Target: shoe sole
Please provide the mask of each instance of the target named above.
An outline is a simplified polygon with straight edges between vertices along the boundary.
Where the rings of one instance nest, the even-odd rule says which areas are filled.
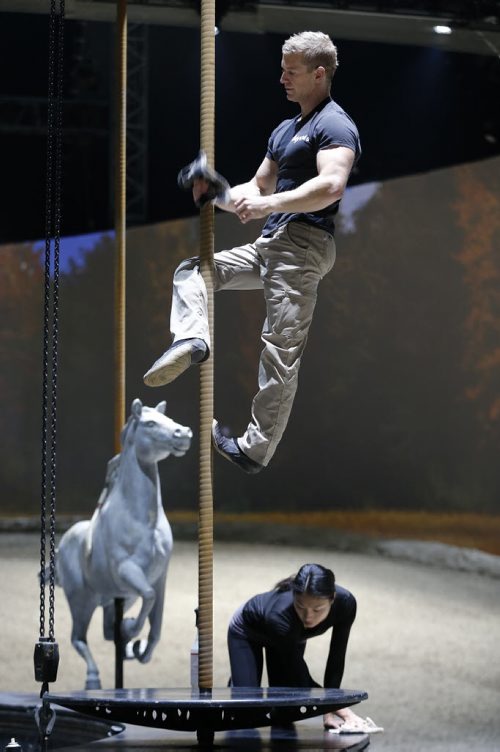
[[[173,381],[186,370],[191,366],[191,345],[187,343],[178,347],[173,350],[166,353],[156,361],[143,378],[145,385],[152,387],[158,387],[166,385]]]

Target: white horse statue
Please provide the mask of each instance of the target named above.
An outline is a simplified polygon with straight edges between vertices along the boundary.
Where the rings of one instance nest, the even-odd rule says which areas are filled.
[[[105,484],[92,519],[76,523],[62,537],[57,551],[56,564],[57,582],[63,587],[72,615],[72,644],[87,664],[86,689],[99,689],[101,685],[98,668],[87,644],[86,635],[91,618],[98,605],[103,607],[104,638],[112,641],[114,636],[114,598],[125,598],[124,612],[139,598],[143,600],[136,618],[124,618],[121,627],[122,640],[127,644],[139,635],[148,618],[150,626],[147,640],[136,640],[126,653],[144,663],[148,662],[160,637],[162,620],[166,575],[173,544],[171,529],[163,509],[157,463],[171,454],[180,458],[189,449],[192,437],[191,429],[178,424],[165,415],[166,403],[161,401],[155,408],[144,406],[138,398],[132,404],[130,416],[121,434],[122,452],[108,462]]]

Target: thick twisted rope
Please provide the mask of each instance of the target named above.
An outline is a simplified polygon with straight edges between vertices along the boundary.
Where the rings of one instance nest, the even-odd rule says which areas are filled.
[[[127,157],[126,146],[127,124],[127,57],[128,35],[127,0],[118,0],[116,9],[115,74],[116,83],[115,106],[115,245],[114,272],[114,424],[114,451],[117,455],[121,450],[121,433],[126,417],[126,238],[126,177]],[[123,617],[123,599],[117,597],[114,602],[115,614],[114,640],[115,644],[115,689],[123,689],[123,643],[121,637],[121,625]]]
[[[198,683],[201,690],[210,690],[213,686],[213,497],[211,431],[213,417],[214,369],[213,257],[214,247],[214,207],[209,203],[200,210],[200,267],[207,291],[208,319],[211,343],[211,357],[201,366],[200,377],[200,482],[198,536],[199,568],[199,664]],[[213,167],[214,159],[215,88],[215,0],[201,0],[201,84],[200,115],[200,148],[206,152],[209,165]]]
[[[115,244],[115,348],[114,353],[115,375],[114,449],[116,454],[121,451],[120,436],[125,420],[126,379],[125,375],[126,347],[126,219],[126,122],[127,88],[127,0],[118,0],[116,22],[116,60],[115,139]]]

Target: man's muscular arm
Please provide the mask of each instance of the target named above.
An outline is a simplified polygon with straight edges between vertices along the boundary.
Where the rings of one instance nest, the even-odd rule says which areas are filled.
[[[355,154],[350,148],[340,146],[318,151],[317,162],[318,175],[292,190],[271,194],[262,192],[235,197],[233,209],[244,224],[252,219],[264,217],[273,212],[312,212],[321,210],[340,199],[344,192],[350,172],[354,162]]]

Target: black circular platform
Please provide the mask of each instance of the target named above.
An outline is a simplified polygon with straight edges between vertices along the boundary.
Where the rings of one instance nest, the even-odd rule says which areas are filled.
[[[4,750],[13,737],[21,745],[23,752],[36,752],[40,751],[39,738],[39,730],[35,719],[36,709],[40,707],[41,701],[37,694],[6,693],[1,692],[0,697],[0,750]],[[108,719],[103,718],[91,720],[69,710],[60,708],[57,712],[57,720],[50,738],[50,749],[55,750],[78,745],[81,748],[90,743],[122,733],[125,727],[121,724],[117,724]]]
[[[50,692],[44,696],[48,701],[87,715],[109,721],[182,731],[196,731],[199,736],[210,737],[216,731],[263,727],[278,724],[286,724],[320,715],[356,704],[366,699],[368,695],[365,691],[315,688],[239,688],[218,688],[207,691],[184,689],[144,689],[92,690],[59,694]]]

